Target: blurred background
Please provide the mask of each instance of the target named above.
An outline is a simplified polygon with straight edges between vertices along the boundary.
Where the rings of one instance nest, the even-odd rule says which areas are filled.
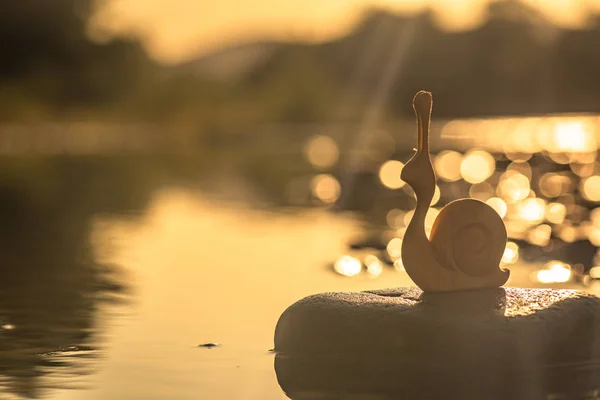
[[[458,0],[448,1],[372,0],[205,2],[186,0],[19,0],[0,3],[0,376],[1,398],[197,398],[199,391],[215,398],[284,398],[276,384],[267,350],[272,346],[272,331],[280,313],[298,298],[318,291],[367,289],[412,284],[403,269],[400,247],[416,199],[399,176],[417,141],[411,98],[420,89],[433,91],[432,157],[438,180],[427,223],[430,227],[440,209],[453,199],[471,197],[487,202],[504,219],[509,237],[502,263],[513,270],[509,286],[577,288],[600,293],[600,59],[600,0],[511,1]],[[211,350],[194,348],[203,342],[224,344]]]

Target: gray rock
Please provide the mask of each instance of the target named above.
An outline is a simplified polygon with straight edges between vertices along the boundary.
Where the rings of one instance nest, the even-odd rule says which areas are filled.
[[[344,398],[357,393],[396,398],[399,393],[433,397],[441,396],[440,390],[453,392],[452,396],[444,391],[443,397],[478,398],[546,398],[550,394],[579,392],[587,395],[595,389],[600,389],[600,298],[579,291],[544,289],[503,289],[426,294],[415,288],[398,288],[377,291],[353,293],[325,293],[307,297],[290,306],[281,316],[275,331],[276,371],[281,387],[293,398],[311,398],[298,393],[345,393]]]

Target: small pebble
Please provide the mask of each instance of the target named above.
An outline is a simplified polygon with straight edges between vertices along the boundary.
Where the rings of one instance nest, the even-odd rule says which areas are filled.
[[[208,348],[210,349],[215,347],[219,347],[222,346],[218,343],[203,343],[205,344],[201,344],[197,346],[203,348]]]

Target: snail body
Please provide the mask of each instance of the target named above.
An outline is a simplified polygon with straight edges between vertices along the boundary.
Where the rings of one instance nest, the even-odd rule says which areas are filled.
[[[416,153],[404,166],[401,177],[414,191],[417,198],[417,206],[405,233],[402,246],[402,258],[405,269],[413,281],[425,292],[433,292],[501,287],[508,279],[510,272],[499,267],[506,243],[507,237],[506,229],[500,216],[488,205],[478,200],[470,199],[462,199],[451,202],[441,210],[433,225],[429,239],[425,231],[425,218],[435,190],[435,175],[429,154],[429,127],[432,104],[431,92],[419,91],[412,102],[417,116],[418,136],[418,147]]]

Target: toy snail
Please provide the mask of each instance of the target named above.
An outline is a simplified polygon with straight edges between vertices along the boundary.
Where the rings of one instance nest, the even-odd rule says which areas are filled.
[[[432,106],[432,94],[421,90],[414,96],[413,105],[417,118],[418,136],[418,147],[414,155],[402,169],[401,178],[414,190],[417,200],[416,209],[405,233],[402,246],[402,259],[406,271],[414,282],[425,292],[437,292],[501,287],[508,279],[510,271],[498,268],[505,249],[507,237],[506,229],[500,216],[486,203],[473,199],[460,199],[447,204],[440,212],[433,225],[429,239],[425,231],[425,218],[433,197],[435,188],[435,175],[430,158],[429,145],[429,129]]]

